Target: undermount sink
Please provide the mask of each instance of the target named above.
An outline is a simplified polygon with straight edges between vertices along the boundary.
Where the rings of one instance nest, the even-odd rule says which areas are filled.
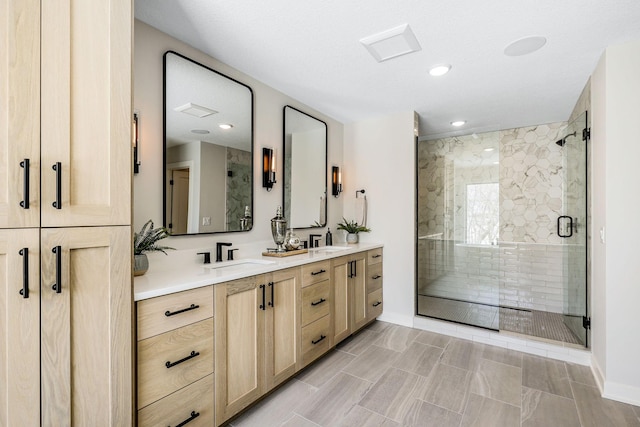
[[[340,251],[349,249],[349,247],[343,246],[322,246],[324,247],[320,247],[310,248],[309,251],[320,252],[327,252],[327,253]]]
[[[218,270],[227,269],[239,269],[258,266],[274,264],[275,261],[264,260],[258,259],[242,259],[240,260],[228,261],[212,264],[207,264],[203,266],[206,268]]]

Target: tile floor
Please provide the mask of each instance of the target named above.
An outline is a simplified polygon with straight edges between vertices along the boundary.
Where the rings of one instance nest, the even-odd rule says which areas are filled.
[[[342,426],[347,427],[438,426],[516,426],[521,427],[590,426],[599,427],[640,426],[640,408],[601,398],[589,368],[419,330],[377,321],[344,342],[323,358],[299,374],[231,423],[235,427],[258,426]]]

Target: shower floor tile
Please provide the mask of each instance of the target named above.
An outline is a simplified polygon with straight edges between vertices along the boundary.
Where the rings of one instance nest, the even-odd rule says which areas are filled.
[[[492,329],[506,331],[573,344],[583,344],[563,322],[563,315],[544,311],[515,309],[504,307],[500,307],[428,296],[418,295],[418,314],[439,319]]]

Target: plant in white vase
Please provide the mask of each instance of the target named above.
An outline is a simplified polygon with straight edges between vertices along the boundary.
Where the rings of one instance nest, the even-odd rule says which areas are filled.
[[[158,245],[157,242],[169,236],[167,229],[163,227],[155,228],[152,220],[148,220],[144,225],[139,233],[138,232],[134,233],[134,275],[137,276],[143,275],[149,268],[148,258],[145,252],[154,252],[158,251],[167,255],[166,250],[171,250],[176,249],[171,247]]]
[[[339,230],[343,230],[347,232],[347,236],[346,239],[347,243],[352,244],[358,243],[359,239],[358,233],[363,232],[369,232],[372,230],[364,226],[358,224],[356,220],[348,221],[343,217],[343,223],[338,223],[337,228]]]

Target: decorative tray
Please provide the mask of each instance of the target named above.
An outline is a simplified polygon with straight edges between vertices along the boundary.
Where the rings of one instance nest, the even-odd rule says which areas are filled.
[[[262,252],[263,257],[264,256],[273,257],[285,257],[303,254],[308,252],[308,249],[299,249],[295,250],[283,252],[280,252],[280,253],[272,251],[268,251]]]

